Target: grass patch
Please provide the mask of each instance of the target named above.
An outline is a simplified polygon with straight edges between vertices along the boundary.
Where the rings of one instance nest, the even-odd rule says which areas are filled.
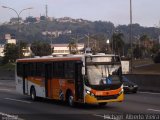
[[[133,71],[134,74],[160,74],[160,63],[158,64],[153,64],[140,67],[134,68]]]
[[[154,64],[153,60],[151,59],[136,59],[138,60],[133,60],[133,66],[137,66],[150,64]]]
[[[15,65],[17,64],[13,63],[6,63],[8,64],[0,65],[0,69],[3,70],[15,70]]]

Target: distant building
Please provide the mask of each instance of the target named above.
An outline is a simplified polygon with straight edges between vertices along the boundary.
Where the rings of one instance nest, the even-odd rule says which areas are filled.
[[[64,23],[69,22],[73,22],[73,19],[69,17],[64,17],[62,18],[58,18],[57,21],[60,22]]]
[[[146,48],[149,48],[150,49],[154,46],[155,42],[154,40],[145,40],[140,43]]]
[[[71,34],[73,32],[70,30],[67,30],[63,31],[63,34]]]
[[[3,51],[4,49],[4,44],[0,44],[0,57],[3,57],[4,55]]]
[[[5,34],[6,45],[8,43],[12,44],[16,44],[16,42],[15,35],[13,34]]]
[[[42,35],[45,35],[46,37],[46,35],[55,37],[59,37],[61,35],[71,34],[73,32],[70,30],[61,31],[55,30],[57,31],[44,31],[43,30]]]
[[[37,22],[40,22],[40,17],[36,17]]]
[[[10,21],[11,24],[17,24],[18,22],[18,18],[11,18]],[[22,18],[19,18],[19,23],[22,23],[23,22]]]
[[[52,44],[52,48],[54,49],[53,55],[63,55],[70,54],[68,45],[70,44]],[[81,54],[84,48],[84,43],[78,43],[77,45],[78,53]]]
[[[31,48],[31,44],[27,44],[29,45],[24,49],[23,50],[23,55],[26,57],[30,57],[32,53],[30,46]]]
[[[25,22],[28,23],[36,23],[37,22],[37,18],[30,16],[26,18]]]
[[[0,57],[3,57],[4,55],[3,51],[4,49],[5,43],[6,45],[6,40],[1,38],[0,41]]]
[[[64,17],[60,18],[57,18],[56,21],[58,22],[65,23],[69,23],[67,22],[72,23],[87,23],[88,21],[87,20],[79,19],[73,19],[69,17]]]
[[[13,34],[5,34],[5,35],[2,40],[2,37],[0,40],[0,56],[3,57],[4,55],[3,51],[4,51],[5,44],[9,44],[7,43],[12,44],[16,44],[16,42],[15,35]]]
[[[53,17],[48,17],[48,21],[54,21],[56,19]]]

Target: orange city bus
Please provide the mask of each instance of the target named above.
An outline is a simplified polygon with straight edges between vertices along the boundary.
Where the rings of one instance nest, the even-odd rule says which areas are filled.
[[[67,101],[70,106],[73,106],[75,102],[94,104],[92,103],[97,103],[102,106],[107,104],[105,103],[114,102],[119,102],[123,101],[124,97],[123,90],[123,85],[121,79],[121,63],[119,57],[114,55],[96,54],[98,55],[77,55],[58,57],[46,57],[32,58],[18,59],[16,62],[16,90],[20,93],[26,95],[30,95],[32,100],[36,100],[37,97],[60,100],[63,101]]]

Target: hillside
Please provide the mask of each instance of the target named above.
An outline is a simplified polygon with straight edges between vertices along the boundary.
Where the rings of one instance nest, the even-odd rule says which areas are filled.
[[[19,34],[15,33],[17,32],[17,25],[13,24],[14,25],[9,24],[1,25],[0,28],[0,38],[2,39],[6,33],[12,33],[18,35],[18,37],[22,40],[27,41],[30,43],[33,41],[37,40],[41,40],[49,42],[52,38],[49,36],[42,35],[42,32],[47,31],[51,31],[49,32],[56,31],[60,31],[71,30],[71,34],[67,34],[59,35],[58,37],[54,38],[53,43],[68,43],[70,39],[70,38],[78,36],[79,37],[84,37],[84,35],[89,33],[90,35],[101,34],[105,35],[106,37],[106,39],[111,38],[113,32],[120,32],[124,34],[124,38],[125,42],[129,42],[129,36],[130,26],[128,25],[120,25],[116,27],[114,25],[112,22],[100,21],[87,21],[85,20],[77,21],[73,19],[70,19],[73,21],[63,21],[60,19],[59,21],[55,20],[51,21],[44,21],[36,22],[24,23],[20,25],[21,31],[21,33]],[[150,27],[145,27],[141,26],[138,24],[134,24],[132,25],[133,29],[133,39],[135,39],[140,36],[146,34],[150,37],[150,39],[158,40],[158,38],[160,31],[158,28]]]

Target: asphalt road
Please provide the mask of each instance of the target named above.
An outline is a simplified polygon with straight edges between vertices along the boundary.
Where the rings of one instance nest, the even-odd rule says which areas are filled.
[[[70,120],[101,120],[105,119],[110,120],[121,120],[125,119],[132,120],[144,120],[146,119],[151,120],[155,119],[156,120],[160,120],[160,93],[158,93],[138,92],[137,94],[126,94],[125,97],[125,101],[121,103],[110,103],[108,104],[104,107],[100,107],[97,105],[89,105],[79,104],[75,107],[70,107],[65,104],[58,101],[49,100],[43,99],[39,99],[39,100],[35,102],[31,101],[29,96],[19,95],[21,94],[16,93],[15,88],[14,81],[10,80],[0,80],[0,119],[5,120],[18,120],[16,119],[25,120],[63,120],[61,119]]]

